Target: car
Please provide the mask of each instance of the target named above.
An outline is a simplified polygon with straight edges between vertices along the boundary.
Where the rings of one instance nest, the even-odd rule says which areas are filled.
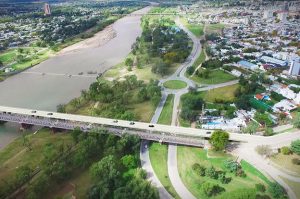
[[[34,110],[30,112],[35,113],[38,112]]]
[[[211,134],[211,132],[209,131],[207,131],[206,134]]]
[[[47,113],[47,115],[53,115],[53,113]]]
[[[135,124],[132,120],[130,123],[130,125],[134,125]]]
[[[152,124],[150,124],[149,127],[153,128],[155,126]]]
[[[148,147],[146,143],[145,148],[146,150]]]
[[[118,120],[114,120],[113,123],[118,123]]]

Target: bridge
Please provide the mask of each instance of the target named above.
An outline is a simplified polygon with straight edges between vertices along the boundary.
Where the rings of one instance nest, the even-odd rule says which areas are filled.
[[[0,106],[0,121],[12,122],[21,124],[42,126],[52,128],[59,129],[72,130],[79,127],[83,131],[88,132],[94,129],[106,129],[111,133],[121,136],[124,134],[136,135],[143,139],[162,142],[194,146],[203,146],[204,142],[204,139],[208,139],[211,135],[211,130],[193,128],[189,128],[156,124],[140,122],[120,120],[97,117],[78,115],[61,113],[27,109],[2,106]],[[230,140],[237,141],[246,142],[250,140],[256,140],[262,137],[262,136],[235,133],[230,133]]]

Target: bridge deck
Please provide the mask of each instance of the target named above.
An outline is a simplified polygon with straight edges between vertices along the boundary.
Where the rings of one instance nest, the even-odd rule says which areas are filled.
[[[210,130],[203,129],[189,128],[156,124],[147,123],[141,122],[132,122],[123,120],[119,120],[97,117],[77,115],[44,111],[10,107],[0,106],[0,120],[44,126],[67,129],[73,129],[76,127],[80,127],[88,130],[88,127],[101,127],[110,128],[125,129],[136,132],[137,135],[139,131],[146,133],[150,135],[160,136],[159,140],[160,139],[165,136],[173,136],[184,138],[194,139],[209,138],[211,135]],[[263,138],[263,136],[249,135],[248,134],[230,133],[230,140],[239,141],[248,141],[252,139]]]

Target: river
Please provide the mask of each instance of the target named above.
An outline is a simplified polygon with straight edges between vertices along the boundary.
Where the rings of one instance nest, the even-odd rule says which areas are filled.
[[[86,75],[90,71],[97,71],[97,73],[101,73],[113,66],[121,62],[131,52],[131,46],[135,41],[137,37],[141,35],[140,16],[127,16],[118,20],[112,25],[117,35],[107,43],[99,47],[83,49],[75,52],[57,55],[23,72],[13,76],[0,83],[0,105],[43,110],[55,111],[58,104],[63,104],[80,95],[81,90],[88,89],[89,85],[96,80],[96,75]],[[12,127],[10,123],[0,127],[0,149],[5,146],[19,134],[16,131],[17,127]],[[148,12],[152,7],[147,7],[133,13],[142,14]],[[82,72],[85,75],[77,75]]]

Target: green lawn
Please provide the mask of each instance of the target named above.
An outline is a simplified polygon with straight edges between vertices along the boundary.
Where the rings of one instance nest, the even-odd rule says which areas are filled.
[[[163,124],[170,125],[172,121],[172,116],[174,101],[174,94],[172,94],[168,95],[168,96],[162,111],[159,117],[158,122],[159,124]]]
[[[185,20],[187,19],[181,18],[181,23],[182,21],[183,25],[187,27],[189,31],[191,31],[195,36],[200,37],[204,34],[203,28],[204,30],[204,25],[202,24],[191,24],[187,22],[189,21]]]
[[[216,24],[207,24],[206,27],[207,25],[206,29],[206,33],[210,34],[211,33],[220,33],[220,32],[225,26],[224,24],[218,23]]]
[[[186,87],[187,85],[187,83],[183,81],[179,80],[170,80],[163,83],[164,87],[171,89],[182,89]]]
[[[156,175],[159,179],[162,184],[171,195],[177,199],[179,199],[180,198],[172,185],[170,180],[169,178],[167,165],[168,149],[168,145],[162,145],[159,143],[152,143],[149,148],[149,152],[151,163]]]
[[[225,100],[229,102],[233,102],[235,98],[235,91],[239,88],[239,84],[235,84],[233,85],[227,86],[210,90],[208,91],[200,92],[200,94],[206,102],[209,102],[214,103],[219,100]]]
[[[260,172],[250,165],[242,162],[242,167],[246,173],[247,177],[243,178],[241,177],[237,177],[233,174],[228,172],[225,175],[232,178],[231,182],[227,184],[221,184],[220,181],[206,177],[207,176],[202,177],[195,172],[192,168],[193,163],[198,163],[208,168],[213,165],[217,170],[227,170],[224,166],[224,161],[230,159],[236,158],[229,155],[223,154],[225,155],[219,154],[217,158],[208,158],[205,150],[199,148],[191,147],[179,146],[177,154],[178,162],[178,167],[180,176],[182,180],[185,185],[191,192],[195,197],[204,199],[208,198],[201,190],[201,184],[205,182],[218,183],[221,187],[225,188],[225,192],[222,193],[218,196],[228,196],[231,192],[236,191],[239,189],[255,189],[255,184],[260,183],[264,184],[266,187],[268,182],[265,181],[265,177],[262,177]]]
[[[217,84],[224,83],[233,80],[237,79],[236,78],[236,77],[221,70],[212,70],[210,73],[208,78],[198,77],[200,76],[195,75],[191,77],[192,80],[198,83],[203,84]]]
[[[199,56],[193,64],[192,67],[195,69],[201,64],[204,62],[206,57],[205,54],[204,50],[201,50],[201,52]]]
[[[14,61],[14,58],[15,60],[17,54],[17,50],[16,49],[12,49],[12,50],[5,51],[4,53],[0,54],[0,61],[4,63],[5,64],[7,64],[13,61]]]

